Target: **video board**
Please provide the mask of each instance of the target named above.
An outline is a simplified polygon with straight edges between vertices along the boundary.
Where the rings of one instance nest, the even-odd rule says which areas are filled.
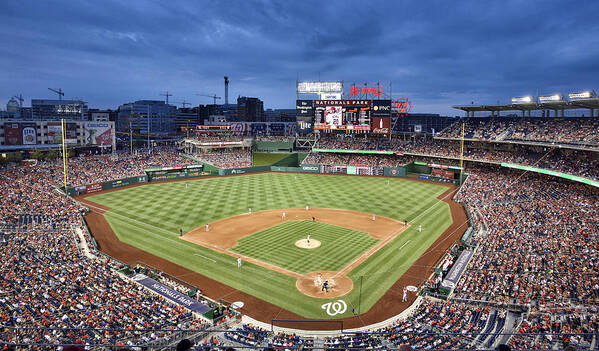
[[[319,130],[345,130],[370,131],[371,107],[372,100],[314,100],[314,129]]]

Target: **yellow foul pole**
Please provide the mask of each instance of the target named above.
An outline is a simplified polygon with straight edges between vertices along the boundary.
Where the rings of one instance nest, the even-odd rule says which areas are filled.
[[[62,138],[62,146],[63,166],[64,186],[65,194],[67,194],[68,196],[67,189],[68,184],[67,167],[67,157],[66,142],[65,138],[66,130],[66,124],[64,119],[61,120]]]
[[[464,136],[465,124],[463,121],[462,124],[461,136],[460,155],[460,177],[459,182],[460,186],[462,182],[463,168],[463,162],[464,142]]]

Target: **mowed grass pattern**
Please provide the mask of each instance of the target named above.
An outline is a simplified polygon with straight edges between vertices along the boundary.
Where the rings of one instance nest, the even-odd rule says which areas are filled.
[[[333,225],[306,220],[304,221],[289,221],[240,239],[237,246],[231,249],[235,252],[302,274],[319,270],[339,271],[362,253],[376,244],[378,240],[371,237],[367,233]],[[301,239],[306,239],[308,232],[311,236],[311,240],[315,239],[321,241],[321,246],[313,249],[298,248],[294,243]]]
[[[178,239],[180,227],[186,232],[215,220],[248,212],[249,206],[254,211],[283,208],[303,208],[307,203],[312,207],[347,209],[380,215],[403,221],[407,219],[413,222],[412,226],[348,274],[355,284],[363,277],[361,311],[366,312],[416,260],[421,256],[452,222],[449,205],[435,198],[447,190],[445,186],[397,178],[275,173],[264,173],[237,176],[208,178],[145,185],[93,196],[87,199],[112,208],[104,215],[120,240],[276,305],[307,318],[340,318],[351,316],[351,308],[343,315],[329,316],[319,307],[328,300],[307,297],[295,289],[295,278],[245,262],[241,270],[236,269],[236,258]],[[355,289],[343,298],[350,306],[358,308],[359,292]],[[417,231],[418,223],[423,226],[422,234]]]

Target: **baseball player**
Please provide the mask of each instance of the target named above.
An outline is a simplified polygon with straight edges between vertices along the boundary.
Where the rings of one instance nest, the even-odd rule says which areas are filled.
[[[307,234],[307,242],[309,245],[310,241],[310,234]]]
[[[286,215],[285,211],[283,211],[282,216],[282,220],[286,219]]]
[[[315,221],[315,217],[313,215],[312,220],[314,223]]]
[[[318,285],[322,285],[322,274],[319,272],[317,276],[317,283]]]
[[[209,230],[209,226],[208,222],[205,226],[205,231],[208,232]]]
[[[252,212],[252,210],[250,207],[249,209],[249,213],[251,216]]]
[[[188,184],[186,182],[185,186],[186,190],[188,188]]]
[[[372,220],[375,221],[375,215],[373,212],[372,216]]]
[[[403,291],[402,302],[406,302],[407,300],[407,289],[404,287]]]
[[[242,262],[241,258],[237,258],[237,267],[240,268],[241,268],[242,264]]]
[[[420,233],[422,230],[422,225],[419,225],[418,230]]]
[[[324,280],[326,281],[323,283],[321,291],[325,291],[325,289],[328,294],[329,289],[329,284],[328,280]]]
[[[182,228],[180,228],[180,236],[182,236]]]
[[[309,206],[307,204],[306,206],[306,211],[310,210],[309,209]]]

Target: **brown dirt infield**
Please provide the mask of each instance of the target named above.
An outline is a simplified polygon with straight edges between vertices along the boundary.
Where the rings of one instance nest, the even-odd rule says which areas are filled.
[[[400,221],[386,217],[379,216],[372,220],[372,214],[348,210],[319,208],[295,208],[293,209],[281,209],[260,211],[233,216],[210,223],[208,232],[204,225],[194,229],[184,235],[182,239],[234,257],[239,257],[244,260],[287,275],[297,279],[296,286],[300,292],[312,297],[327,298],[341,296],[351,291],[353,283],[346,275],[354,268],[367,259],[409,227]],[[348,265],[337,272],[327,272],[328,278],[339,283],[327,294],[321,294],[314,290],[312,282],[316,279],[306,274],[302,274],[247,256],[241,255],[229,250],[238,245],[238,240],[242,238],[289,220],[315,220],[319,222],[340,226],[369,233],[370,236],[381,241],[358,257]],[[306,239],[300,239],[296,245],[300,242],[306,247]]]
[[[319,298],[327,298],[340,297],[350,292],[353,288],[353,281],[345,275],[339,275],[338,272],[326,271],[319,271],[317,272],[312,272],[305,274],[305,277],[299,278],[296,282],[296,287],[303,293],[309,296]],[[323,291],[322,284],[324,281],[328,281],[330,285],[329,291]],[[321,280],[319,284],[318,280],[318,274],[321,273]]]
[[[239,245],[237,240],[263,230],[290,220],[310,220],[314,217],[316,221],[361,231],[369,233],[371,237],[381,240],[388,238],[395,231],[404,227],[404,222],[381,216],[377,216],[375,221],[372,221],[372,214],[348,210],[316,208],[311,208],[307,211],[303,207],[293,209],[284,209],[268,210],[237,215],[226,218],[209,223],[208,233],[203,225],[190,231],[184,235],[182,239],[207,247],[216,247],[227,250]],[[285,211],[285,219],[281,216]]]
[[[161,270],[201,288],[203,294],[216,300],[221,299],[228,301],[242,301],[246,304],[239,311],[255,319],[270,323],[272,319],[303,320],[307,319],[262,300],[149,253],[122,242],[118,239],[108,223],[100,211],[91,211],[84,218],[100,249],[107,254],[129,264],[134,264],[139,261],[151,264]],[[446,185],[424,180],[410,179],[412,181],[418,181],[446,186],[448,190],[438,197],[449,204],[451,210],[453,222],[447,229],[433,244],[381,298],[374,304],[370,310],[360,315],[343,319],[343,325],[344,329],[362,327],[379,322],[397,315],[412,304],[416,297],[414,294],[408,294],[408,302],[401,302],[403,287],[410,285],[419,286],[433,271],[432,265],[438,261],[444,253],[455,241],[459,240],[467,228],[467,217],[464,209],[460,204],[450,199],[458,188],[454,186]],[[334,324],[325,322],[321,323],[314,322],[309,324],[311,329],[328,330],[339,330],[338,326]],[[84,199],[100,193],[93,193],[76,197],[79,201],[90,204],[96,207],[103,207]],[[305,324],[284,323],[286,327],[297,328],[301,329]],[[147,184],[143,183],[104,191],[104,193]],[[334,176],[354,176],[352,175],[330,175]]]

